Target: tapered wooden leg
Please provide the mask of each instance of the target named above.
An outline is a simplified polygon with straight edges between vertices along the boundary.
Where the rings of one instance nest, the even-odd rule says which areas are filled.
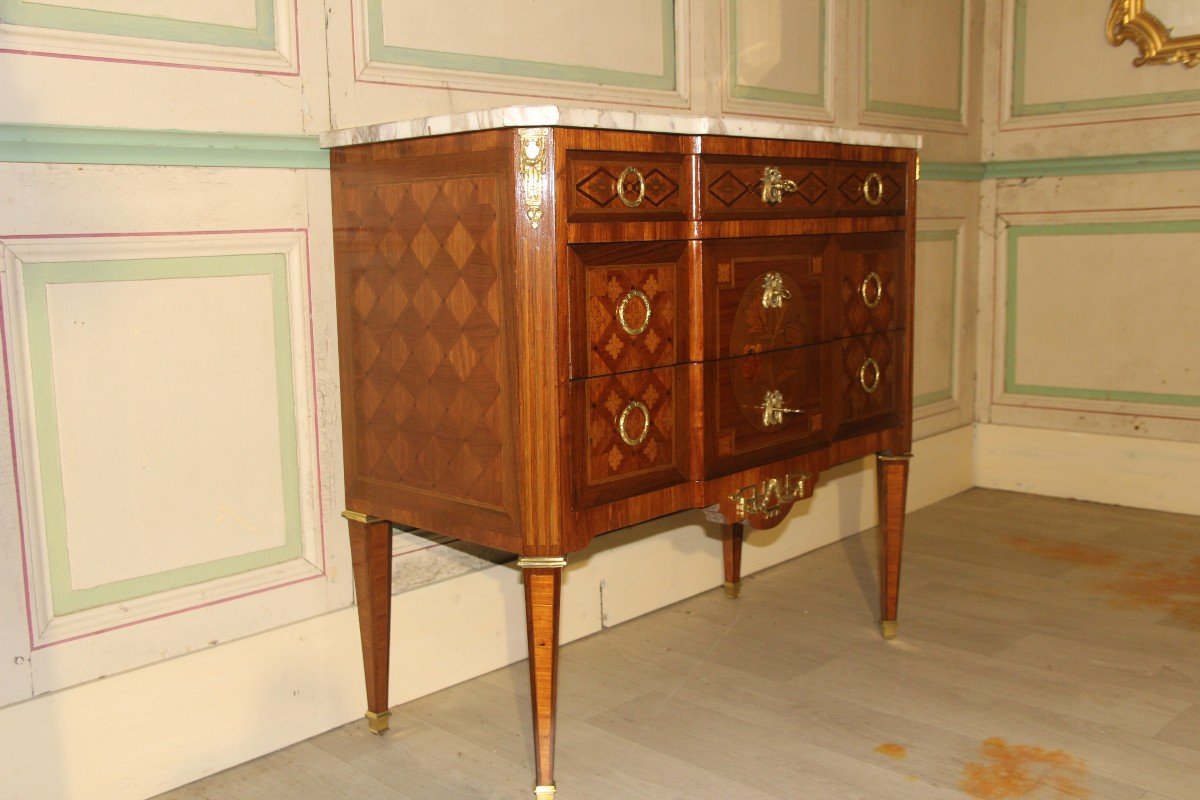
[[[348,511],[343,514],[348,521],[367,695],[367,711],[365,715],[372,733],[381,734],[389,727],[388,682],[390,642],[391,594],[392,573],[391,566],[391,526],[388,521]]]
[[[880,567],[881,609],[881,627],[884,638],[895,638],[897,631],[897,616],[907,483],[911,454],[897,455],[881,455],[877,458],[877,495],[879,522],[882,535]]]
[[[558,659],[558,637],[561,585],[561,569],[565,564],[565,558],[523,558],[517,562],[523,569],[526,603],[536,770],[535,796],[540,800],[551,798],[555,795],[554,772],[555,725]]]
[[[744,533],[744,526],[741,522],[722,526],[725,577],[724,588],[726,596],[731,599],[735,599],[740,595],[741,579],[741,558]]]

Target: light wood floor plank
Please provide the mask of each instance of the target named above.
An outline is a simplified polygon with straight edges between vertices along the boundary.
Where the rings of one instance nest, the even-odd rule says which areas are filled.
[[[812,798],[823,800],[1058,800],[1046,782],[1057,776],[1072,788],[1071,800],[1195,800],[1200,797],[1200,596],[1187,595],[1189,563],[1200,554],[1200,518],[993,491],[973,490],[908,516],[899,640],[883,641],[877,629],[877,532],[870,531],[746,579],[737,602],[713,591],[567,646],[562,650],[557,778],[561,797],[577,800],[764,800]],[[396,708],[390,735],[372,738],[360,721],[162,796],[160,800],[342,800],[349,797],[413,800],[531,798],[532,753],[527,666],[518,664]],[[1008,770],[1025,770],[1044,785],[1022,795],[1002,794]]]

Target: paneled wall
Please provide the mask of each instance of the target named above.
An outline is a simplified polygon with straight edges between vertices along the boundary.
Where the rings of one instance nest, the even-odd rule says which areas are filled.
[[[1192,296],[1200,287],[1196,256],[1200,238],[1200,207],[1195,190],[1200,162],[1195,130],[1200,109],[1200,75],[1179,65],[1134,67],[1137,48],[1131,43],[1115,48],[1103,37],[1105,9],[1085,0],[1006,0],[989,5],[985,74],[993,77],[984,88],[984,158],[989,179],[983,183],[984,236],[981,254],[979,419],[983,422],[978,457],[982,483],[1200,513],[1190,486],[1200,463],[1200,447],[1180,448],[1178,443],[1200,443],[1200,371],[1194,367],[1198,351]]]
[[[978,280],[983,0],[672,0],[447,2],[438,0],[217,0],[201,3],[136,0],[0,0],[0,300],[8,425],[0,430],[0,619],[0,746],[10,757],[0,796],[141,798],[344,722],[361,712],[359,666],[342,503],[327,163],[314,134],[333,128],[500,105],[553,103],[781,118],[924,133],[926,174],[919,191],[916,394],[918,441],[912,507],[969,486]],[[523,657],[519,580],[496,556],[409,532],[396,540],[396,703]],[[608,537],[569,571],[563,637],[581,636],[718,584],[720,545],[700,520],[684,514]],[[760,569],[873,524],[873,489],[862,464],[836,472],[782,533],[750,537],[745,566]],[[1029,236],[1022,269],[1085,239]],[[641,566],[660,557],[678,565],[670,580],[650,580]],[[1021,335],[1036,335],[1039,309],[1031,306]],[[1129,391],[1154,392],[1142,374]]]

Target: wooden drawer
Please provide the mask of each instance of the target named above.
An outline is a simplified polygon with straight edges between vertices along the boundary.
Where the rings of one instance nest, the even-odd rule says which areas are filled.
[[[901,381],[900,369],[902,362],[900,347],[903,338],[902,331],[846,338],[832,343],[835,352],[832,382],[836,400],[837,439],[900,425],[898,410]]]
[[[833,279],[826,261],[831,239],[827,236],[808,236],[731,240],[709,240],[704,242],[706,358],[711,359],[765,352],[819,342],[823,337],[823,316]]]
[[[906,187],[905,165],[900,163],[860,162],[835,162],[831,169],[831,180],[834,188],[831,193],[833,213],[862,215],[885,214],[903,214],[906,207]]]
[[[571,270],[571,377],[578,378],[675,364],[686,351],[687,324],[676,311],[690,306],[688,247],[685,242],[654,242],[577,245],[569,247]]]
[[[727,474],[819,447],[829,442],[828,421],[829,396],[828,385],[830,345],[816,345],[725,359],[705,363],[705,470],[707,478]]]
[[[682,154],[586,151],[571,150],[567,155],[566,184],[561,195],[565,195],[569,222],[658,220],[685,219],[690,208],[691,182]]]
[[[830,313],[827,318],[832,322],[827,338],[836,338],[895,329],[903,324],[907,293],[901,266],[904,258],[904,233],[896,232],[838,236],[834,240],[834,260],[837,265],[837,308],[840,313]]]
[[[818,160],[702,155],[700,162],[700,218],[705,219],[750,219],[828,216],[833,208],[834,192],[831,180],[829,162]],[[774,203],[764,199],[764,179],[769,170],[777,170],[782,186]]]
[[[572,382],[574,466],[576,507],[586,507],[624,498],[683,482],[688,478],[690,371],[699,368],[693,365],[670,367],[617,374]]]

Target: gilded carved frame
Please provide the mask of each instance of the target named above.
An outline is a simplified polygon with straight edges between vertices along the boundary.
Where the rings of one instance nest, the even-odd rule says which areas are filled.
[[[1126,41],[1133,41],[1140,49],[1141,55],[1132,62],[1136,65],[1181,63],[1189,67],[1200,65],[1200,35],[1172,38],[1172,28],[1145,9],[1145,0],[1112,0],[1106,28],[1107,40],[1116,47]]]

